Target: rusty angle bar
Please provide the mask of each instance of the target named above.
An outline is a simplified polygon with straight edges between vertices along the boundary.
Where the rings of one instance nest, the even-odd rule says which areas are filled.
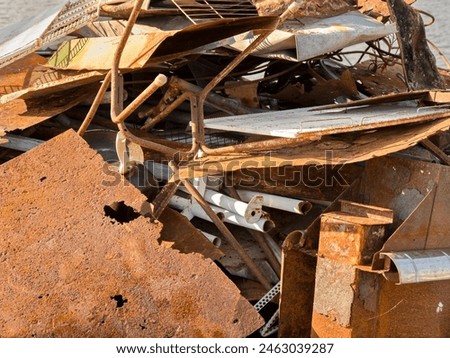
[[[111,71],[109,71],[104,79],[102,84],[91,106],[89,111],[77,132],[80,136],[84,136],[85,133],[92,121],[98,109],[111,82]]]

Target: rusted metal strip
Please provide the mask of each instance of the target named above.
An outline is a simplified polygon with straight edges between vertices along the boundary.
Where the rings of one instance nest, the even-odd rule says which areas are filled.
[[[450,166],[450,159],[448,155],[442,150],[432,142],[428,139],[421,140],[421,144],[427,149],[437,156],[442,162],[444,164],[448,166]]]
[[[106,76],[90,108],[90,109],[80,127],[77,133],[81,136],[83,136],[91,123],[101,103],[106,92],[110,85],[111,81],[111,70]]]

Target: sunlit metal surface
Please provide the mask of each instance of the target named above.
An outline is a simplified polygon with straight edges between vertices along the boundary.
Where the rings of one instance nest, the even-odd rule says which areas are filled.
[[[390,271],[384,275],[389,280],[395,280],[399,284],[416,283],[432,281],[450,280],[450,249],[445,249],[441,250],[431,250],[409,251],[400,252],[382,253],[381,256],[385,257],[385,265],[391,269],[395,267],[397,272]]]

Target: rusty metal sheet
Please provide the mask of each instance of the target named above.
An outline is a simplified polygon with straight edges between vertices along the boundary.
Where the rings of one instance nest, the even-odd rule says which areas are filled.
[[[178,250],[183,253],[191,253],[195,252],[213,260],[217,260],[224,256],[224,253],[210,242],[206,238],[201,232],[193,226],[187,218],[176,211],[169,208],[166,208],[159,218],[163,225],[161,233],[161,240],[167,242],[174,243],[170,248]]]
[[[0,96],[21,90],[30,86],[33,80],[33,73],[35,68],[48,62],[45,58],[36,54],[31,54],[7,66],[0,69]]]
[[[98,18],[98,10],[99,0],[70,0],[41,12],[32,18],[3,28],[0,32],[0,68],[12,62],[37,50],[53,41],[55,41],[82,27],[89,22]]]
[[[444,116],[450,116],[450,110],[445,108],[419,108],[406,102],[391,104],[386,104],[382,106],[371,106],[359,108],[349,108],[343,111],[335,110],[322,110],[316,107],[313,112],[310,108],[303,108],[288,110],[209,119],[205,121],[205,128],[243,133],[288,138],[297,138],[307,135],[321,135],[351,132],[424,121]]]
[[[177,251],[158,245],[161,223],[153,223],[138,213],[147,209],[146,197],[130,184],[109,175],[102,169],[106,163],[75,132],[69,131],[0,166],[0,228],[0,278],[3,284],[0,289],[0,300],[4,306],[0,313],[0,332],[2,337],[241,337],[249,335],[263,324],[263,320],[216,265],[199,254],[181,254]]]
[[[383,269],[383,260],[379,260],[379,254],[383,252],[414,250],[421,250],[442,249],[450,247],[450,240],[446,223],[446,217],[450,192],[450,170],[447,166],[400,158],[384,158],[368,163],[366,174],[368,179],[378,181],[380,189],[377,193],[372,189],[372,200],[376,200],[380,204],[393,208],[395,215],[395,229],[380,251],[374,258],[372,265],[373,269]],[[376,171],[382,167],[384,173],[382,177]]]
[[[439,337],[446,338],[450,337],[450,312],[447,308],[450,304],[450,281],[427,282],[411,285],[398,285],[385,279],[379,274],[380,286],[378,309],[379,314],[370,316],[371,322],[377,325],[377,337],[388,337],[410,338],[415,337],[434,338]]]
[[[283,243],[282,270],[282,285],[280,297],[280,320],[279,337],[289,338],[311,337],[311,322],[313,310],[315,277],[317,261],[316,251],[309,251],[291,247],[287,247]]]
[[[28,87],[21,90],[4,95],[0,97],[0,103],[4,104],[10,101],[21,98],[25,99],[37,97],[45,95],[53,94],[85,85],[88,85],[99,81],[105,77],[105,73],[96,71],[77,72],[73,71],[61,71],[50,69],[39,71],[39,73],[34,79],[32,84]]]
[[[23,129],[28,128],[42,122],[71,108],[82,102],[87,97],[94,96],[98,89],[97,85],[83,86],[81,92],[79,88],[75,89],[71,89],[51,94],[46,94],[32,98],[24,99],[15,99],[4,103],[0,103],[0,126],[3,130],[8,132],[18,129]]]

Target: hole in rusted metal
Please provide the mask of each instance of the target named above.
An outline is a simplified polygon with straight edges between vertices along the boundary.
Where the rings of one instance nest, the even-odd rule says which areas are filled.
[[[124,304],[128,302],[128,299],[125,298],[121,295],[114,295],[116,296],[111,296],[111,299],[116,301],[117,306],[116,307],[116,308],[120,308],[124,306]]]
[[[115,202],[110,205],[105,205],[104,209],[105,215],[113,219],[122,224],[130,222],[134,220],[141,215],[131,207],[126,205],[123,200],[120,202]]]

